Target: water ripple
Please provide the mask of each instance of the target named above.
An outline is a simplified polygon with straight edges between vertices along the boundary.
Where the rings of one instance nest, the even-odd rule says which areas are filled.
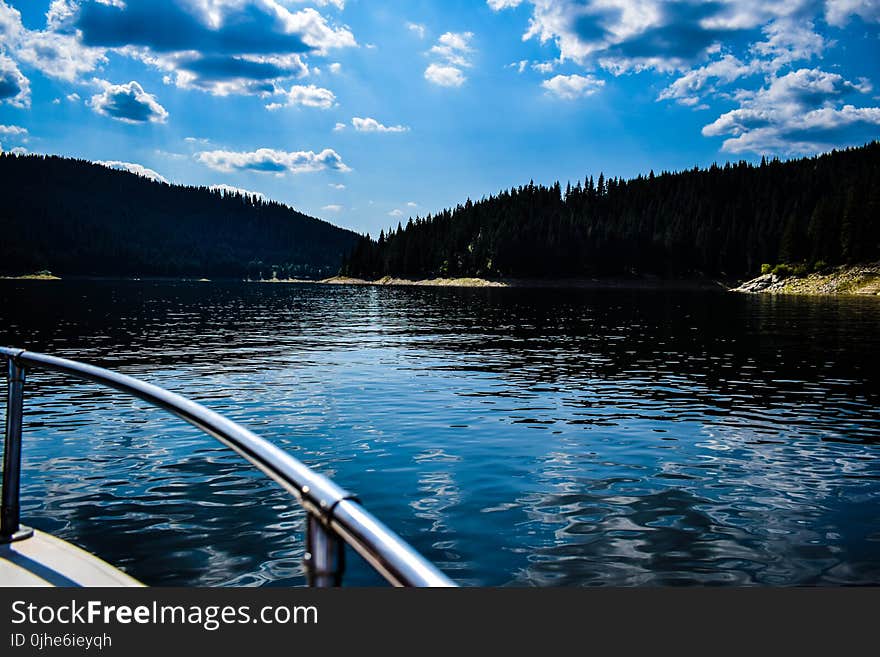
[[[402,289],[155,282],[0,282],[0,342],[77,358],[129,373],[193,398],[254,430],[358,494],[371,510],[461,583],[492,585],[813,585],[880,584],[880,308],[876,299],[750,298],[718,294],[639,291]],[[173,418],[119,394],[48,373],[31,373],[27,387],[22,514],[28,523],[86,547],[150,584],[260,586],[302,584],[303,512],[287,494],[226,449]],[[349,583],[378,584],[377,576],[352,555]]]

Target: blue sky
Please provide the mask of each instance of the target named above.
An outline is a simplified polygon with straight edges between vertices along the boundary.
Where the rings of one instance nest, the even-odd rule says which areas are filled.
[[[711,2],[658,0],[57,0],[0,1],[0,143],[4,149],[79,157],[189,185],[224,185],[257,192],[343,226],[376,235],[380,228],[518,184],[583,179],[587,174],[621,176],[772,155],[790,157],[880,139],[880,0],[715,0]]]

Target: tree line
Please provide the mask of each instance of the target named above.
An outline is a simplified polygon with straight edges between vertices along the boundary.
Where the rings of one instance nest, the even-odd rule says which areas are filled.
[[[749,276],[759,273],[763,265],[796,264],[806,268],[880,260],[880,141],[863,146],[795,160],[763,159],[758,166],[744,161],[676,172],[651,173],[630,179],[587,176],[574,184],[545,186],[532,183],[431,215],[412,218],[404,225],[381,232],[377,240],[363,235],[343,262],[342,273],[369,279],[387,275],[417,278],[441,276],[518,277],[574,277],[594,275],[649,274],[664,276]]]
[[[137,276],[249,277],[253,278],[320,277],[337,273],[341,261],[357,242],[357,234],[303,214],[283,204],[254,195],[167,184],[81,160],[50,156],[2,154],[0,161],[0,273],[16,275],[45,270],[62,275]]]

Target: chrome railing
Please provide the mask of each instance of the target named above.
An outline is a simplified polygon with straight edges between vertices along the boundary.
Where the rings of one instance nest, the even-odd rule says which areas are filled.
[[[161,408],[184,420],[231,448],[295,496],[306,511],[306,553],[304,559],[309,585],[323,587],[341,585],[345,565],[344,546],[349,545],[391,584],[398,586],[422,586],[437,587],[456,586],[451,580],[362,506],[355,496],[274,445],[217,413],[181,396],[135,378],[83,363],[24,350],[0,347],[0,355],[8,360],[8,393],[3,468],[2,506],[0,512],[0,543],[20,540],[30,535],[30,530],[20,525],[19,497],[21,460],[23,396],[26,371],[30,369],[52,370],[107,386]]]

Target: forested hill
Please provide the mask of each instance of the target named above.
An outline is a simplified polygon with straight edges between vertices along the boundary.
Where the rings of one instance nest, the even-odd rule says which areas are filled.
[[[808,267],[880,260],[880,142],[800,160],[763,162],[757,166],[743,162],[624,180],[599,176],[562,188],[558,183],[550,187],[532,184],[409,222],[374,241],[363,237],[343,266],[343,274],[368,278],[389,275],[416,278],[440,276],[521,277],[573,277],[589,275],[654,274],[665,276],[722,275],[737,277],[758,273],[762,264],[798,263]]]
[[[1,154],[0,163],[0,273],[14,275],[46,270],[62,275],[245,277],[297,276],[314,277],[336,273],[343,256],[351,250],[359,237],[354,233],[300,213],[284,205],[252,196],[155,182],[147,178],[84,161],[51,156],[21,156]]]

